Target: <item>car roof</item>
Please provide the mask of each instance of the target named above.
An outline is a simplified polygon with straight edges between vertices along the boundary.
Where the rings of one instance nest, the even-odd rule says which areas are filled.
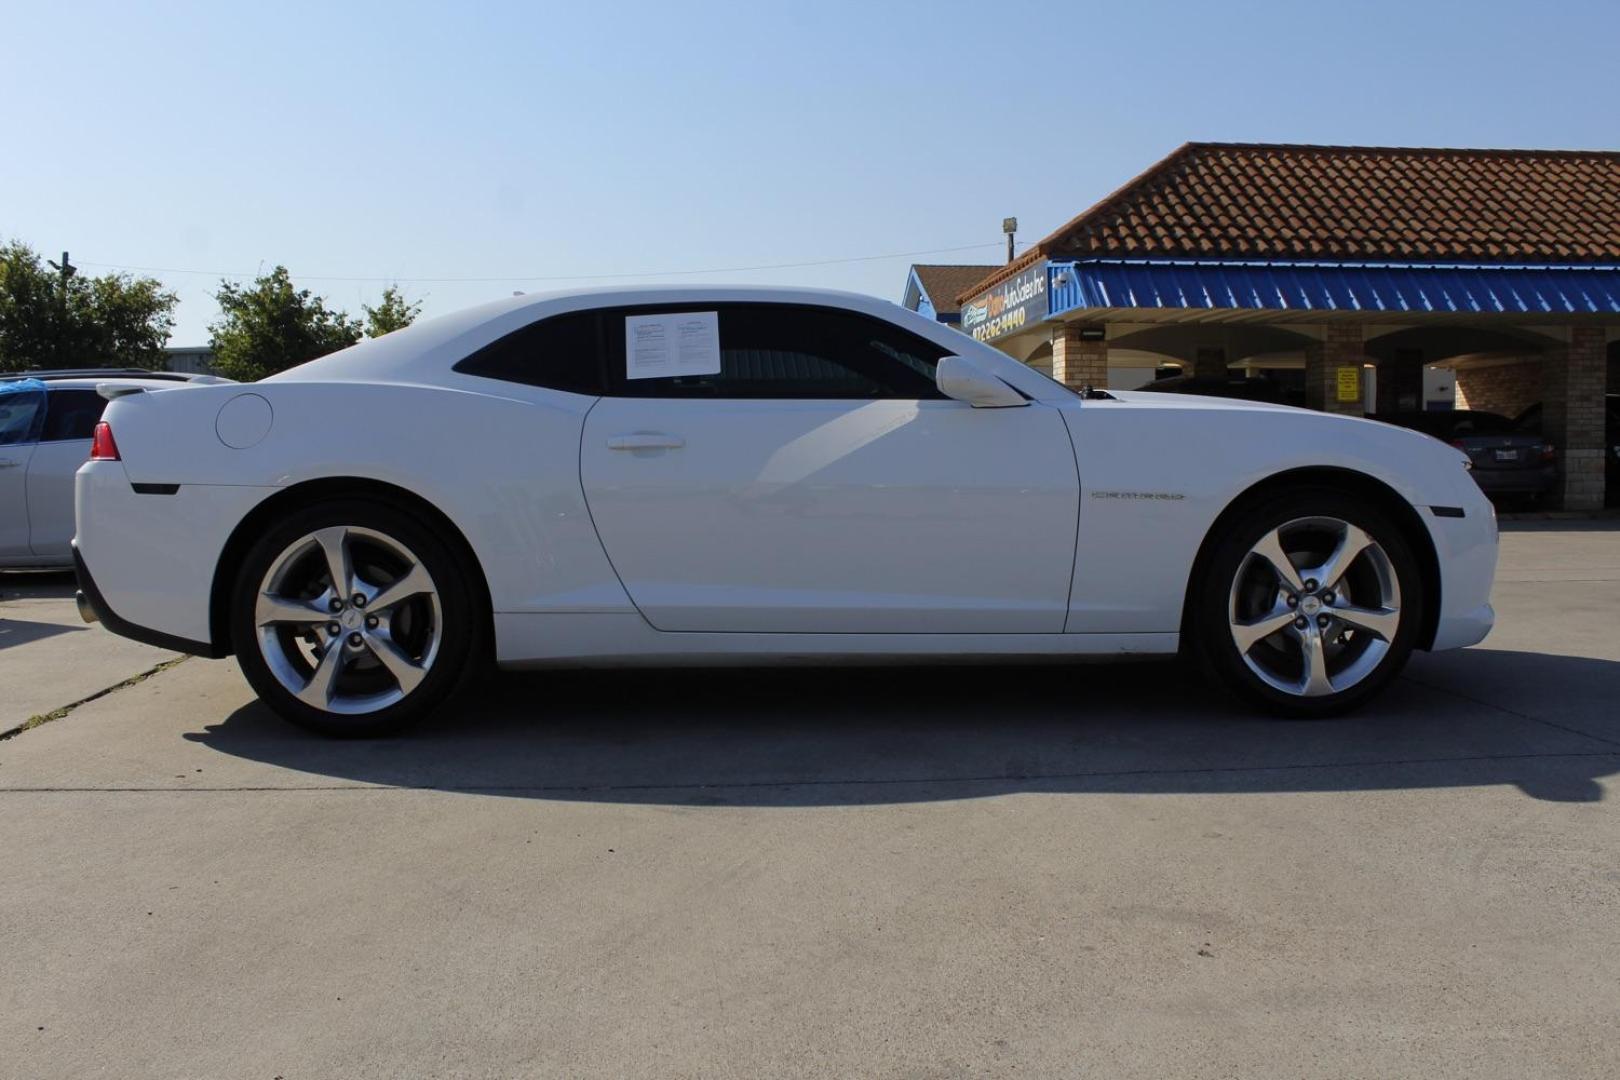
[[[869,315],[897,325],[957,353],[972,353],[995,365],[1004,355],[957,330],[872,295],[818,289],[709,284],[566,289],[503,298],[417,322],[394,332],[371,339],[268,377],[265,382],[338,380],[431,381],[448,371],[453,360],[538,319],[584,310],[666,305],[766,303],[830,308]],[[1050,380],[1038,374],[1023,391],[1042,394]],[[1029,371],[1009,357],[1008,363]]]

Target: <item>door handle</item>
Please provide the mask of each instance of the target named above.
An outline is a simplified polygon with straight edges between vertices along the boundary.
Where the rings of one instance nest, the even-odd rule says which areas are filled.
[[[640,432],[609,437],[606,444],[610,450],[631,450],[676,449],[684,447],[685,443],[683,438],[669,434],[650,432]]]
[[[0,469],[12,468],[20,466],[20,462],[9,459],[0,459]]]

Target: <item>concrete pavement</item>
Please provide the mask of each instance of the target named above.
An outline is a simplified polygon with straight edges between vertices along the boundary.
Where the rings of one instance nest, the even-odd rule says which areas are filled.
[[[0,572],[0,732],[6,732],[35,717],[69,705],[175,658],[179,655],[121,638],[82,622],[73,600],[75,585],[72,572]]]
[[[1505,534],[1497,631],[1483,648],[1416,658],[1407,677],[1366,714],[1312,725],[1259,721],[1214,698],[1171,665],[802,671],[578,673],[503,678],[462,710],[408,739],[373,743],[318,742],[268,717],[228,662],[188,661],[0,745],[0,1076],[1005,1076],[1611,1076],[1620,1066],[1620,823],[1612,791],[1620,760],[1620,531],[1553,523]]]

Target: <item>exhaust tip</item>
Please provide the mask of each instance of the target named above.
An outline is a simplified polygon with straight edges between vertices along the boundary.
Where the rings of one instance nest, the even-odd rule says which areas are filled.
[[[75,593],[75,600],[78,612],[83,621],[91,624],[99,622],[99,618],[84,591],[80,590]]]

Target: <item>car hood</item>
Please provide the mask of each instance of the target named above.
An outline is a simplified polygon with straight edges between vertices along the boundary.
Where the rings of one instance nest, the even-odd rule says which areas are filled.
[[[1135,390],[1110,390],[1107,394],[1118,400],[1134,404],[1183,409],[1190,411],[1250,411],[1296,413],[1308,413],[1313,411],[1287,405],[1202,395]]]
[[[1267,424],[1267,432],[1280,437],[1284,431],[1301,449],[1324,445],[1324,441],[1340,448],[1373,447],[1375,456],[1394,455],[1394,459],[1444,461],[1447,467],[1468,461],[1468,455],[1446,443],[1423,433],[1359,416],[1323,412],[1286,405],[1197,395],[1111,390],[1108,395],[1131,408],[1150,408],[1157,412],[1185,413],[1195,430],[1203,426],[1199,420],[1214,424],[1218,430],[1253,434],[1255,429],[1242,427],[1245,417]],[[1082,407],[1094,406],[1117,407],[1108,402],[1082,402]]]

